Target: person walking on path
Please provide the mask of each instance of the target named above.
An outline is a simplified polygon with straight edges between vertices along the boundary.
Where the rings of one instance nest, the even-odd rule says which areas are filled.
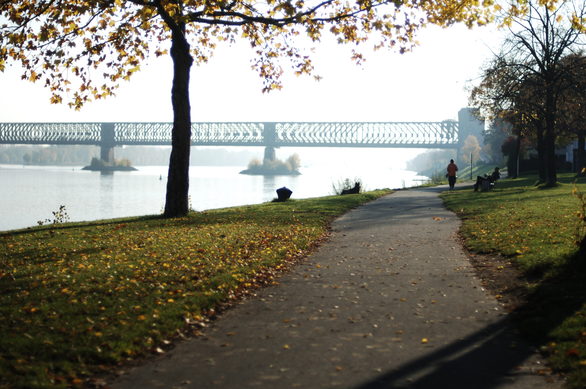
[[[537,374],[544,369],[535,351],[522,341],[510,327],[508,317],[496,299],[484,290],[457,239],[459,219],[444,207],[438,194],[443,188],[420,188],[395,192],[351,211],[333,222],[331,237],[312,254],[280,278],[277,285],[263,288],[223,313],[197,336],[177,343],[175,347],[158,356],[150,358],[140,366],[129,367],[108,386],[112,389],[145,389],[160,388],[201,389],[292,388],[315,389],[557,389],[562,386]]]
[[[455,186],[457,176],[456,175],[457,170],[458,172],[458,168],[453,159],[451,159],[450,162],[447,167],[447,174],[449,186],[450,190],[453,190]]]

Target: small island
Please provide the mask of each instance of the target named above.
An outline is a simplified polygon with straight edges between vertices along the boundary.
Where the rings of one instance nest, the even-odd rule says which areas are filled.
[[[97,171],[103,172],[126,171],[136,171],[137,169],[131,166],[131,163],[128,159],[114,160],[114,162],[108,162],[98,158],[93,157],[91,161],[90,165],[83,167],[82,170]]]
[[[300,175],[299,169],[300,161],[298,154],[292,154],[285,162],[277,159],[270,160],[265,158],[262,163],[257,159],[251,160],[247,169],[241,171],[240,174],[257,175],[269,176],[274,175]]]

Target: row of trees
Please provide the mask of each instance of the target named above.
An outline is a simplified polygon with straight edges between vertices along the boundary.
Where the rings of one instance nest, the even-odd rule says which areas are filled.
[[[94,146],[54,146],[50,147],[30,146],[14,146],[0,146],[0,164],[22,164],[45,165],[81,165],[86,164],[90,161],[92,157],[99,156],[99,148]]]
[[[536,146],[538,157],[538,168],[540,180],[548,186],[555,185],[557,181],[556,146],[566,144],[575,139],[579,140],[577,162],[579,167],[585,166],[584,139],[586,128],[586,57],[583,51],[585,30],[582,24],[586,15],[586,4],[581,0],[567,0],[555,5],[534,1],[527,1],[525,10],[517,15],[509,15],[503,22],[509,27],[509,35],[501,50],[484,70],[481,84],[472,90],[470,104],[481,108],[480,115],[494,120],[496,124],[488,135],[487,140],[503,139],[503,131],[515,136],[516,143],[509,138],[503,145],[511,159],[518,155],[522,140],[526,139]]]

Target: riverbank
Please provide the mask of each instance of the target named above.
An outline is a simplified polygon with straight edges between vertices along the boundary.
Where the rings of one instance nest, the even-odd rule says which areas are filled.
[[[76,167],[0,165],[0,174],[3,200],[0,204],[0,231],[37,225],[37,221],[52,218],[52,213],[64,204],[71,221],[85,221],[163,213],[168,171],[168,166],[140,166],[138,171],[103,174],[81,170],[81,166]],[[214,166],[192,166],[189,171],[190,193],[190,207],[198,211],[267,202],[277,197],[276,188],[287,187],[293,191],[292,199],[312,198],[334,194],[333,185],[346,178],[360,177],[367,190],[383,188],[401,188],[415,185],[421,177],[416,176],[414,172],[395,170],[379,166],[368,168],[349,166],[310,166],[301,169],[302,176],[255,176],[239,174],[243,166],[218,167]]]

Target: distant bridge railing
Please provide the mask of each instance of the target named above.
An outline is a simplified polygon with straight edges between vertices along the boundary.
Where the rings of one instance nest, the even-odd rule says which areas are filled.
[[[437,148],[458,148],[461,141],[459,123],[454,121],[442,122],[206,122],[192,123],[191,142],[193,146],[263,146],[267,148],[286,147],[364,147]],[[157,122],[151,123],[140,123],[120,122],[118,123],[0,123],[0,144],[43,144],[66,145],[96,145],[101,147],[101,158],[106,161],[113,160],[113,148],[120,145],[158,146],[171,145],[172,123]]]
[[[240,122],[192,123],[192,145],[199,145],[297,147],[346,147],[430,147],[434,148],[453,147],[459,145],[458,122],[446,121],[444,122],[254,122]],[[0,144],[72,144],[109,146],[128,145],[171,145],[172,123],[122,123],[0,123]]]

